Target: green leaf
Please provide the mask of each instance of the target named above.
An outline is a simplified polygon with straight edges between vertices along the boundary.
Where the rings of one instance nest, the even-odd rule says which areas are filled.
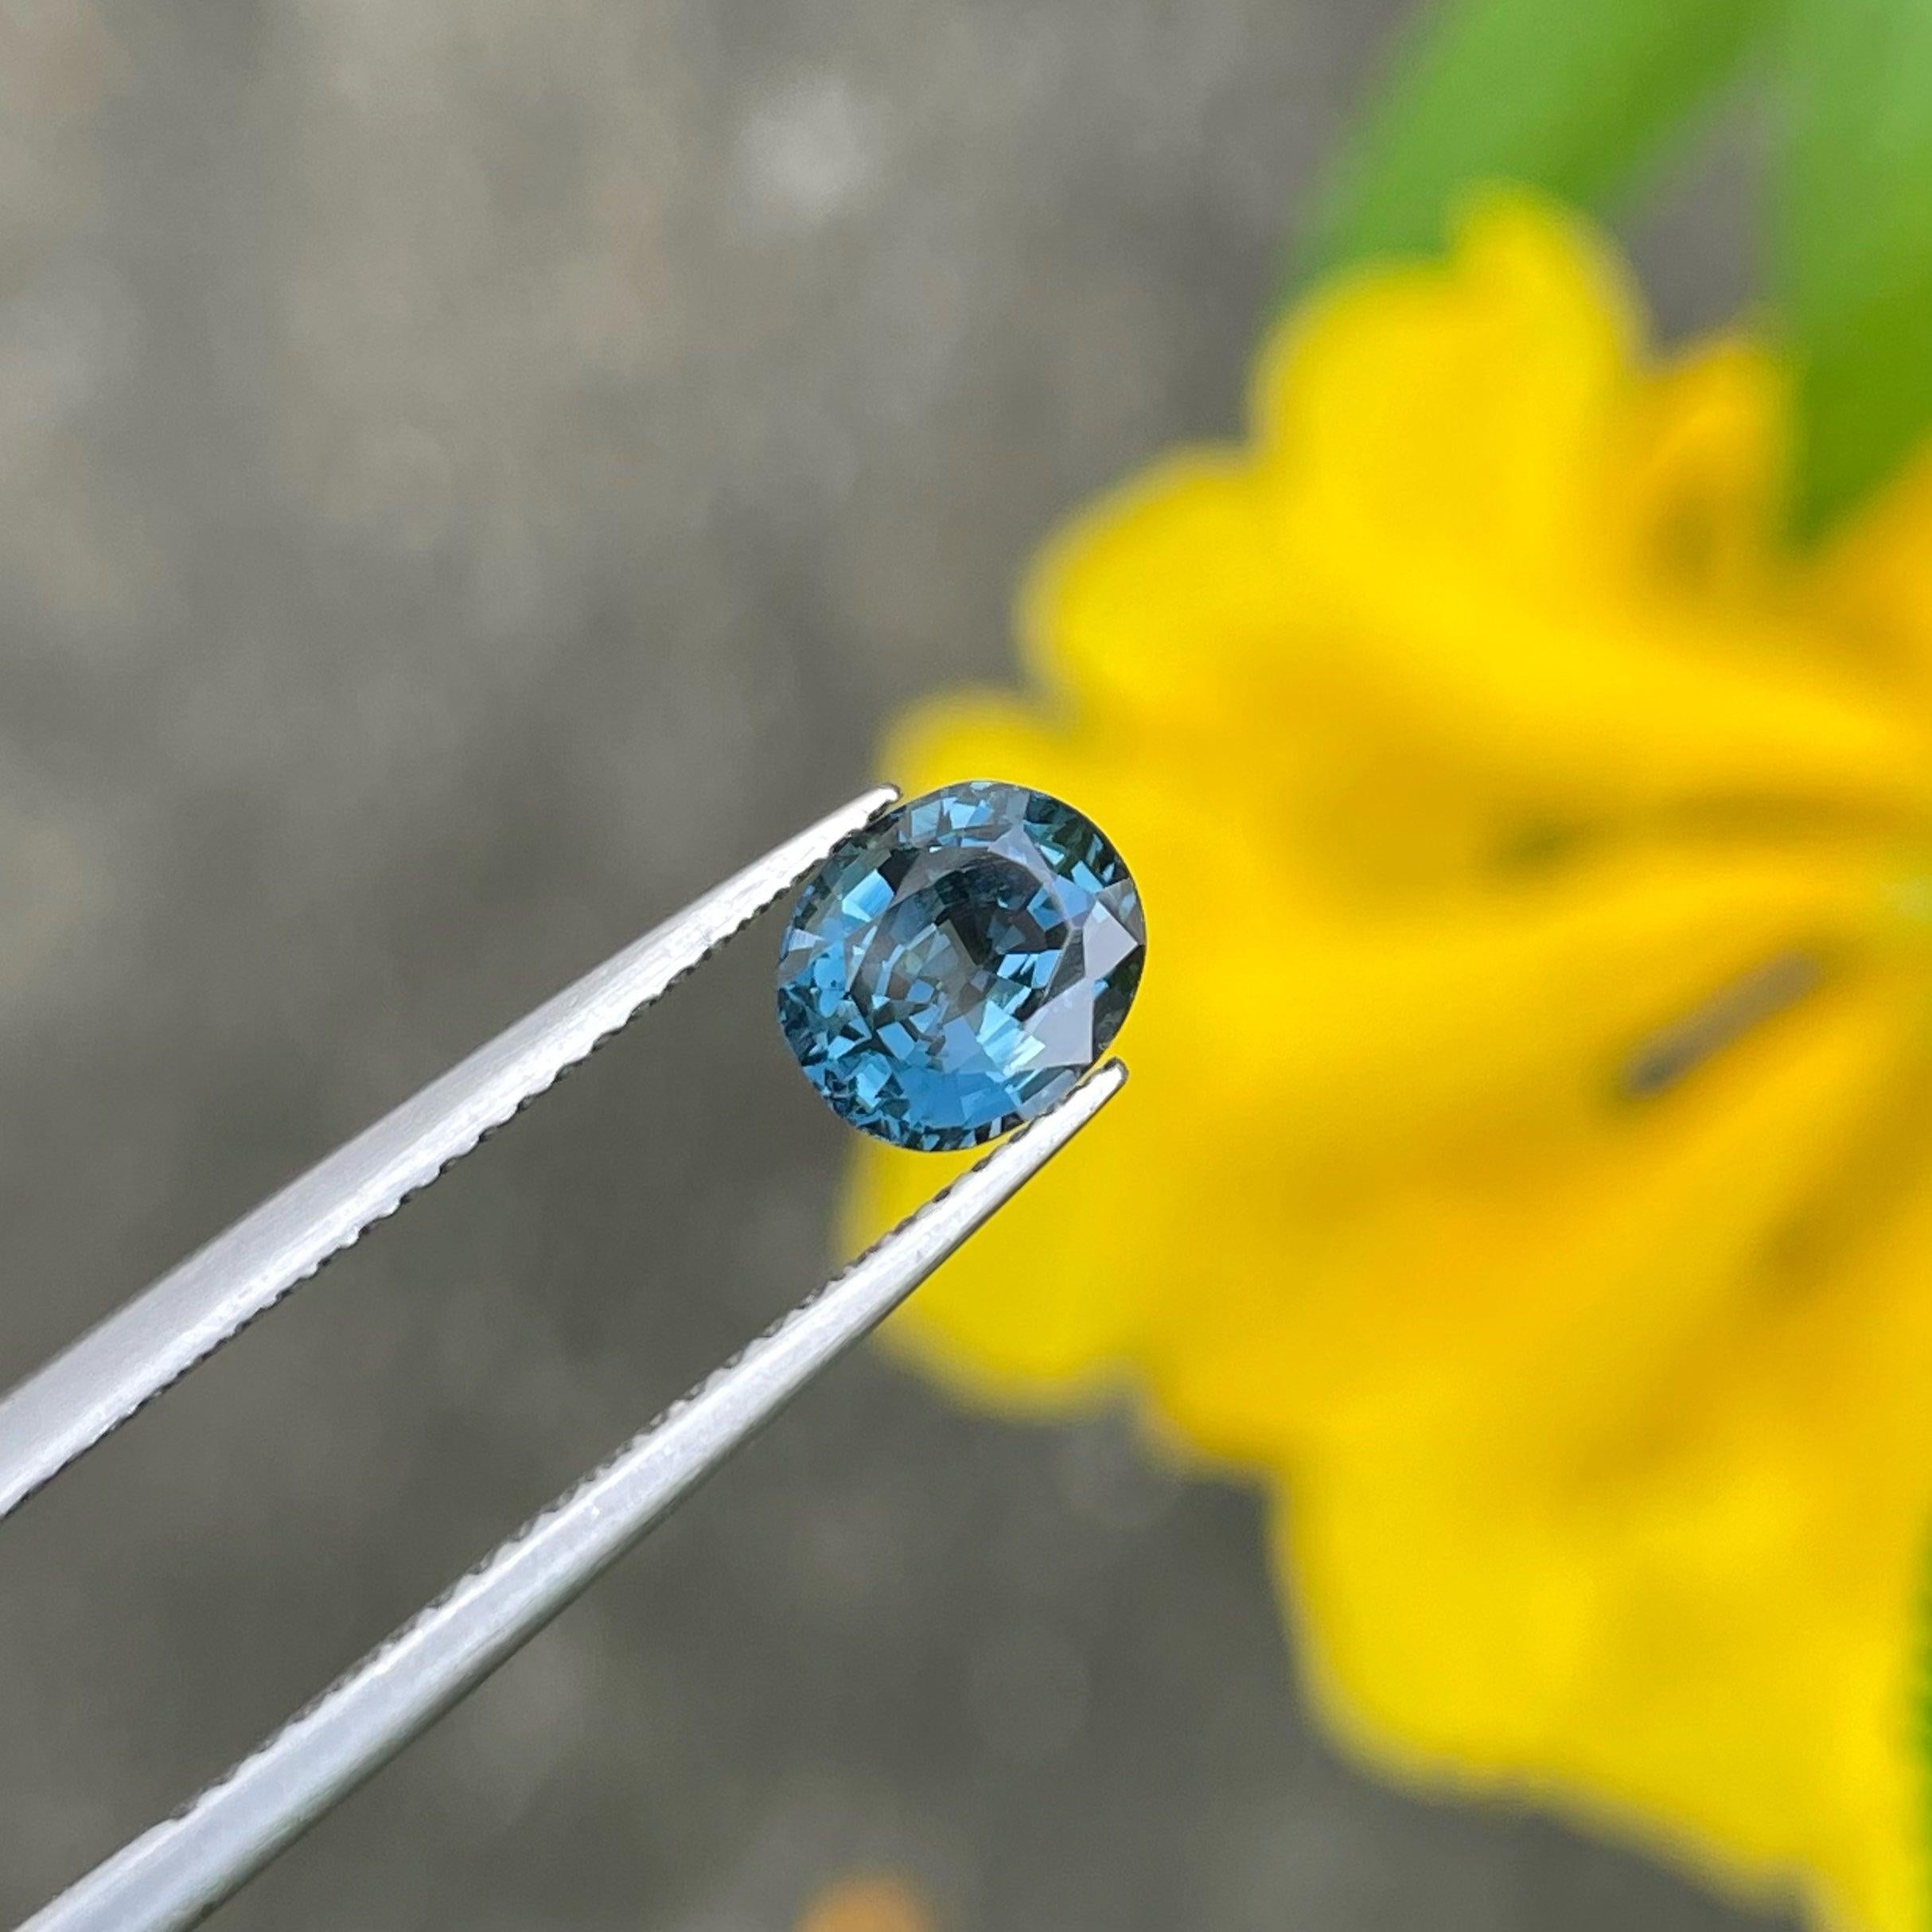
[[[1383,87],[1340,153],[1299,266],[1311,274],[1370,253],[1433,251],[1444,242],[1446,216],[1470,184],[1503,180],[1537,185],[1586,206],[1599,206],[1735,72],[1749,46],[1776,23],[1776,0],[1446,0],[1425,11]]]
[[[1777,258],[1782,307],[1796,363],[1799,407],[1798,512],[1802,524],[1815,530],[1888,473],[1932,422],[1932,8],[1923,0],[1791,0],[1783,81],[1787,121],[1778,204]]]

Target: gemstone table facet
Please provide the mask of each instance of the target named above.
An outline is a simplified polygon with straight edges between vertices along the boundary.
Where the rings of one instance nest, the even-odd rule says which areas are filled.
[[[1117,851],[1091,820],[1048,793],[980,780],[950,785],[898,807],[845,840],[803,890],[781,942],[777,989],[778,1021],[808,1078],[835,1112],[858,1128],[898,1145],[927,1151],[966,1147],[991,1139],[1055,1104],[1097,1060],[1119,1030],[1139,983],[1146,943],[1139,895]]]

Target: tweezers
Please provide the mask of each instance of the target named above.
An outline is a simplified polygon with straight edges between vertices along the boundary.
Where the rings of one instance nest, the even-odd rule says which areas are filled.
[[[1096,1115],[1125,1081],[1125,1067],[1110,1059],[1052,1109],[1015,1132],[542,1511],[175,1815],[134,1839],[30,1918],[20,1932],[157,1932],[194,1925],[494,1670],[668,1514],[701,1481],[884,1318]],[[889,786],[871,790],[777,847],[538,1008],[261,1205],[0,1399],[0,1519],[448,1167],[687,974],[898,797]]]

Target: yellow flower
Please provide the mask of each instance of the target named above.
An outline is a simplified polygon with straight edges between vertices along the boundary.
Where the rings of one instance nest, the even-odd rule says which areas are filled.
[[[1251,441],[1165,461],[1050,545],[1022,604],[1029,693],[947,697],[896,734],[887,767],[909,790],[976,775],[1041,785],[1093,813],[1136,870],[1150,915],[1150,972],[1123,1041],[1135,1089],[912,1306],[896,1334],[941,1375],[1004,1402],[1054,1403],[1125,1377],[1168,1440],[1260,1474],[1279,1500],[1279,1563],[1311,1684],[1334,1725],[1371,1759],[1414,1776],[1533,1796],[1760,1886],[1802,1885],[1830,1924],[1899,1932],[1924,1925],[1912,1721],[1915,1621],[1932,1490],[1932,472],[1908,480],[1821,556],[1781,539],[1782,391],[1767,356],[1739,339],[1661,360],[1646,352],[1619,273],[1589,236],[1540,204],[1499,196],[1472,212],[1447,263],[1375,267],[1326,289],[1267,348],[1256,383]],[[855,1233],[871,1232],[931,1190],[931,1161],[868,1149],[855,1189]]]

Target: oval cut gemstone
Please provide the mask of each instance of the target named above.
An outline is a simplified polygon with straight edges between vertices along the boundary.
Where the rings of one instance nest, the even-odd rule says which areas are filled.
[[[1050,1107],[1074,1086],[1116,1034],[1137,989],[1145,953],[1144,922],[1137,889],[1113,846],[1089,819],[1048,793],[978,780],[948,786],[898,807],[844,841],[803,890],[781,943],[777,990],[778,1021],[808,1078],[833,1109],[855,1126],[898,1145],[928,1151],[961,1148],[990,1139]]]

